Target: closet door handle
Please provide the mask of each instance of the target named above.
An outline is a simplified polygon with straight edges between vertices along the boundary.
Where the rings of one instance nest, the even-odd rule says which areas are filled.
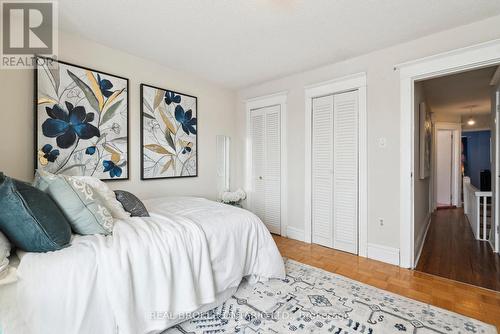
[[[263,177],[261,176],[259,176],[259,180],[263,180]]]

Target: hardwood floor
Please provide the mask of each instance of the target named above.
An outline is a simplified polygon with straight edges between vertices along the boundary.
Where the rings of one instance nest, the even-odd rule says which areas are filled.
[[[439,307],[495,325],[500,334],[500,293],[420,272],[406,269],[320,246],[301,242],[277,236],[273,236],[282,255],[288,258],[348,277],[352,279],[426,303]]]
[[[476,240],[462,209],[437,210],[432,216],[430,225],[420,258],[416,270],[431,274],[490,289],[500,291],[500,256],[493,252],[488,242]]]

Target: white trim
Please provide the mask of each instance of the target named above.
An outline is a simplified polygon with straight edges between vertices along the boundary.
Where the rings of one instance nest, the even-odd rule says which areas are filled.
[[[431,206],[434,210],[437,206],[437,157],[437,132],[440,130],[448,130],[453,131],[453,146],[452,157],[453,161],[452,170],[453,175],[452,194],[452,202],[451,204],[457,207],[461,207],[461,186],[462,182],[461,171],[461,137],[462,131],[461,124],[459,123],[435,122],[433,129],[433,156],[432,177],[432,190],[433,194],[432,197],[434,201]]]
[[[280,188],[280,209],[281,213],[280,222],[280,235],[286,237],[287,235],[287,216],[288,212],[287,199],[287,144],[286,136],[287,122],[287,113],[286,109],[287,103],[287,91],[283,91],[277,93],[249,99],[246,100],[246,139],[245,172],[246,177],[245,187],[248,194],[248,207],[252,209],[251,194],[251,189],[252,185],[251,178],[251,151],[250,114],[252,110],[253,110],[276,105],[280,105],[280,134],[281,132],[280,141],[281,145],[280,152],[281,175],[280,176],[281,181]]]
[[[472,129],[468,128],[462,128],[462,133],[472,132],[483,131],[491,131],[491,128],[483,127],[485,128],[476,128]]]
[[[494,74],[491,79],[490,84],[492,86],[496,86],[500,81],[500,66],[498,66]]]
[[[367,246],[367,257],[371,259],[376,260],[395,265],[399,265],[400,256],[399,249],[385,246],[376,244],[368,243]]]
[[[428,213],[427,217],[426,218],[426,227],[422,237],[418,240],[417,241],[419,244],[418,249],[414,262],[416,267],[420,258],[423,248],[428,232],[430,225],[431,225],[432,213]]]
[[[358,90],[359,106],[359,150],[358,154],[359,174],[358,188],[359,200],[358,252],[358,256],[367,257],[367,235],[368,231],[367,216],[367,205],[368,201],[367,184],[367,118],[366,95],[366,73],[363,72],[308,86],[305,87],[305,170],[305,179],[304,202],[305,217],[304,242],[312,243],[311,222],[311,159],[312,131],[311,127],[312,109],[312,98],[353,90]]]
[[[492,210],[494,218],[494,234],[495,246],[494,252],[499,253],[500,251],[500,187],[499,189],[500,183],[500,127],[500,85],[497,81],[496,87],[494,89],[494,98],[495,100],[493,104],[494,112],[493,110],[494,115],[493,120],[495,124],[493,133],[495,138],[493,144],[495,150],[494,152],[495,160],[493,161],[494,169],[493,183],[494,187],[493,199],[494,203],[494,209]]]
[[[286,104],[288,91],[282,91],[270,94],[251,98],[244,100],[248,108],[249,105],[251,109],[257,109],[269,106],[280,104]]]
[[[413,178],[414,168],[413,163],[414,145],[414,127],[413,123],[414,107],[414,84],[416,80],[435,77],[500,63],[500,39],[432,56],[394,66],[400,71],[401,96],[400,123],[400,195],[400,266],[407,268],[414,268],[413,221]]]
[[[290,226],[288,226],[287,229],[287,237],[291,239],[302,241],[304,241],[304,231],[301,229]]]
[[[353,90],[362,86],[366,86],[366,73],[364,72],[354,74],[345,76],[322,82],[309,85],[305,86],[306,97],[315,97],[332,94],[332,92],[337,93],[342,91]]]
[[[433,55],[394,65],[394,70],[399,70],[401,75],[406,77],[425,76],[426,73],[432,74],[439,73],[442,75],[470,70],[472,68],[494,65],[500,62],[500,57],[498,53],[500,50],[500,39],[493,40]]]

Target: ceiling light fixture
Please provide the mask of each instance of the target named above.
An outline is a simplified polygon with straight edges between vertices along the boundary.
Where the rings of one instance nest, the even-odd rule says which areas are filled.
[[[467,123],[469,126],[473,126],[475,123],[475,121],[472,116],[472,106],[470,106],[470,117]]]

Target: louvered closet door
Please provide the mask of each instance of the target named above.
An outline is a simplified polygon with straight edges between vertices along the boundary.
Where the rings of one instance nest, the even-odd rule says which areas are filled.
[[[281,187],[281,141],[280,106],[271,106],[251,111],[252,151],[252,179],[253,183],[252,204],[252,211],[257,214],[267,227],[273,233],[280,234],[281,224],[281,195],[280,191]]]
[[[266,107],[266,154],[265,175],[264,179],[265,183],[265,217],[264,222],[268,228],[272,233],[280,234],[281,220],[281,196],[280,192],[281,186],[281,165],[280,114],[280,106]]]
[[[333,192],[332,188],[333,184],[333,95],[322,97],[314,98],[312,102],[312,127],[313,125],[312,147],[312,242],[318,244],[328,247],[333,247],[332,207],[333,199]]]
[[[252,180],[253,186],[251,197],[252,210],[263,222],[265,219],[265,184],[264,180],[265,164],[265,115],[262,109],[251,111],[251,125],[252,147]]]
[[[334,166],[333,177],[334,181],[333,186],[333,217],[334,225],[333,238],[333,248],[353,253],[357,253],[358,237],[358,132],[358,91],[353,91],[334,95],[334,125],[333,138],[334,145],[333,154]]]

